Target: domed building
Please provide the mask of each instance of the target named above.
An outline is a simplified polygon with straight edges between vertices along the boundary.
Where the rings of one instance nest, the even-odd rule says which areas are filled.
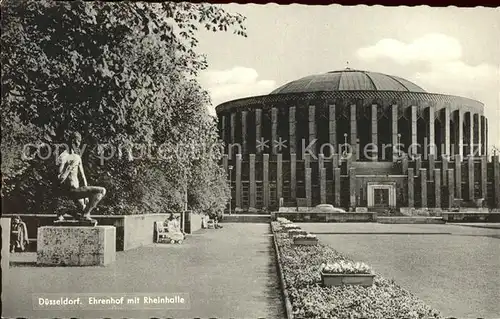
[[[265,95],[233,100],[217,106],[220,136],[226,143],[224,165],[232,177],[233,207],[240,209],[276,209],[281,198],[284,206],[296,206],[299,201],[310,207],[324,202],[352,210],[364,206],[369,210],[394,209],[410,207],[438,209],[455,206],[498,206],[500,201],[499,187],[500,181],[495,182],[498,158],[487,163],[488,137],[488,121],[484,115],[484,106],[481,102],[462,97],[427,92],[416,84],[399,77],[368,71],[347,69],[305,77],[288,83]]]

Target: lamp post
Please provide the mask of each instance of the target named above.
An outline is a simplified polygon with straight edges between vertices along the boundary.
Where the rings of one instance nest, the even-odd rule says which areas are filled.
[[[399,147],[400,147],[401,141],[401,135],[399,132],[397,135],[397,142],[398,152],[397,152],[398,154],[396,155],[401,156],[401,151]]]
[[[347,156],[347,133],[344,133],[344,145],[343,149],[344,149],[342,152],[342,157],[345,159]]]
[[[186,217],[188,208],[188,176],[187,167],[184,171],[184,188],[185,186],[184,193],[184,208],[183,210],[181,220],[182,218],[181,224],[182,228],[182,232],[186,231],[185,230]]]
[[[230,190],[229,207],[229,215],[233,214],[232,213],[231,205],[232,197],[232,172],[233,166],[231,165],[228,166],[229,172],[229,182]]]

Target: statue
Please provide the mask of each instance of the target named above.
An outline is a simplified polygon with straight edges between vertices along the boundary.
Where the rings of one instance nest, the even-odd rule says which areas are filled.
[[[75,220],[92,224],[95,226],[98,223],[90,217],[92,211],[106,194],[106,188],[95,186],[88,186],[82,163],[82,159],[77,152],[81,143],[82,137],[78,132],[72,132],[68,139],[68,147],[65,151],[61,153],[57,159],[58,171],[59,195],[72,199],[75,203],[82,213],[72,214]],[[57,222],[62,223],[65,221],[63,215],[59,215]],[[79,177],[82,181],[84,186],[80,186]]]

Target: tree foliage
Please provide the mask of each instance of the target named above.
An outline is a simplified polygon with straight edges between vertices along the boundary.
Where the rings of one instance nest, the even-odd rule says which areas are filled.
[[[106,186],[110,191],[104,204],[106,213],[128,213],[124,210],[143,212],[147,210],[157,212],[169,207],[180,207],[183,196],[179,195],[187,183],[194,206],[206,208],[212,197],[211,189],[223,203],[227,198],[227,188],[224,175],[217,164],[220,158],[215,120],[207,114],[206,105],[210,103],[208,95],[194,79],[195,74],[208,66],[204,57],[196,52],[198,27],[213,31],[232,30],[235,34],[246,36],[243,16],[226,12],[215,5],[171,2],[159,3],[122,2],[76,2],[20,0],[2,1],[1,41],[2,85],[2,198],[18,209],[49,210],[53,195],[50,187],[54,157],[50,161],[36,158],[24,161],[21,155],[24,144],[45,142],[52,147],[64,141],[64,134],[68,129],[82,132],[85,150],[82,154],[90,183]],[[137,156],[143,148],[150,149],[150,156]]]

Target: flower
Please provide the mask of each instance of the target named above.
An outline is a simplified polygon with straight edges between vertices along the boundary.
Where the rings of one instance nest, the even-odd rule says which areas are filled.
[[[287,224],[283,225],[283,228],[288,229],[299,229],[301,228],[297,225],[293,224]]]
[[[315,239],[317,238],[316,235],[307,233],[305,234],[301,234],[293,236],[294,241],[296,239]]]
[[[367,264],[360,262],[355,262],[355,263],[341,260],[343,261],[336,262],[332,264],[328,263],[323,263],[320,268],[323,273],[340,274],[371,274],[372,272],[371,268]]]

